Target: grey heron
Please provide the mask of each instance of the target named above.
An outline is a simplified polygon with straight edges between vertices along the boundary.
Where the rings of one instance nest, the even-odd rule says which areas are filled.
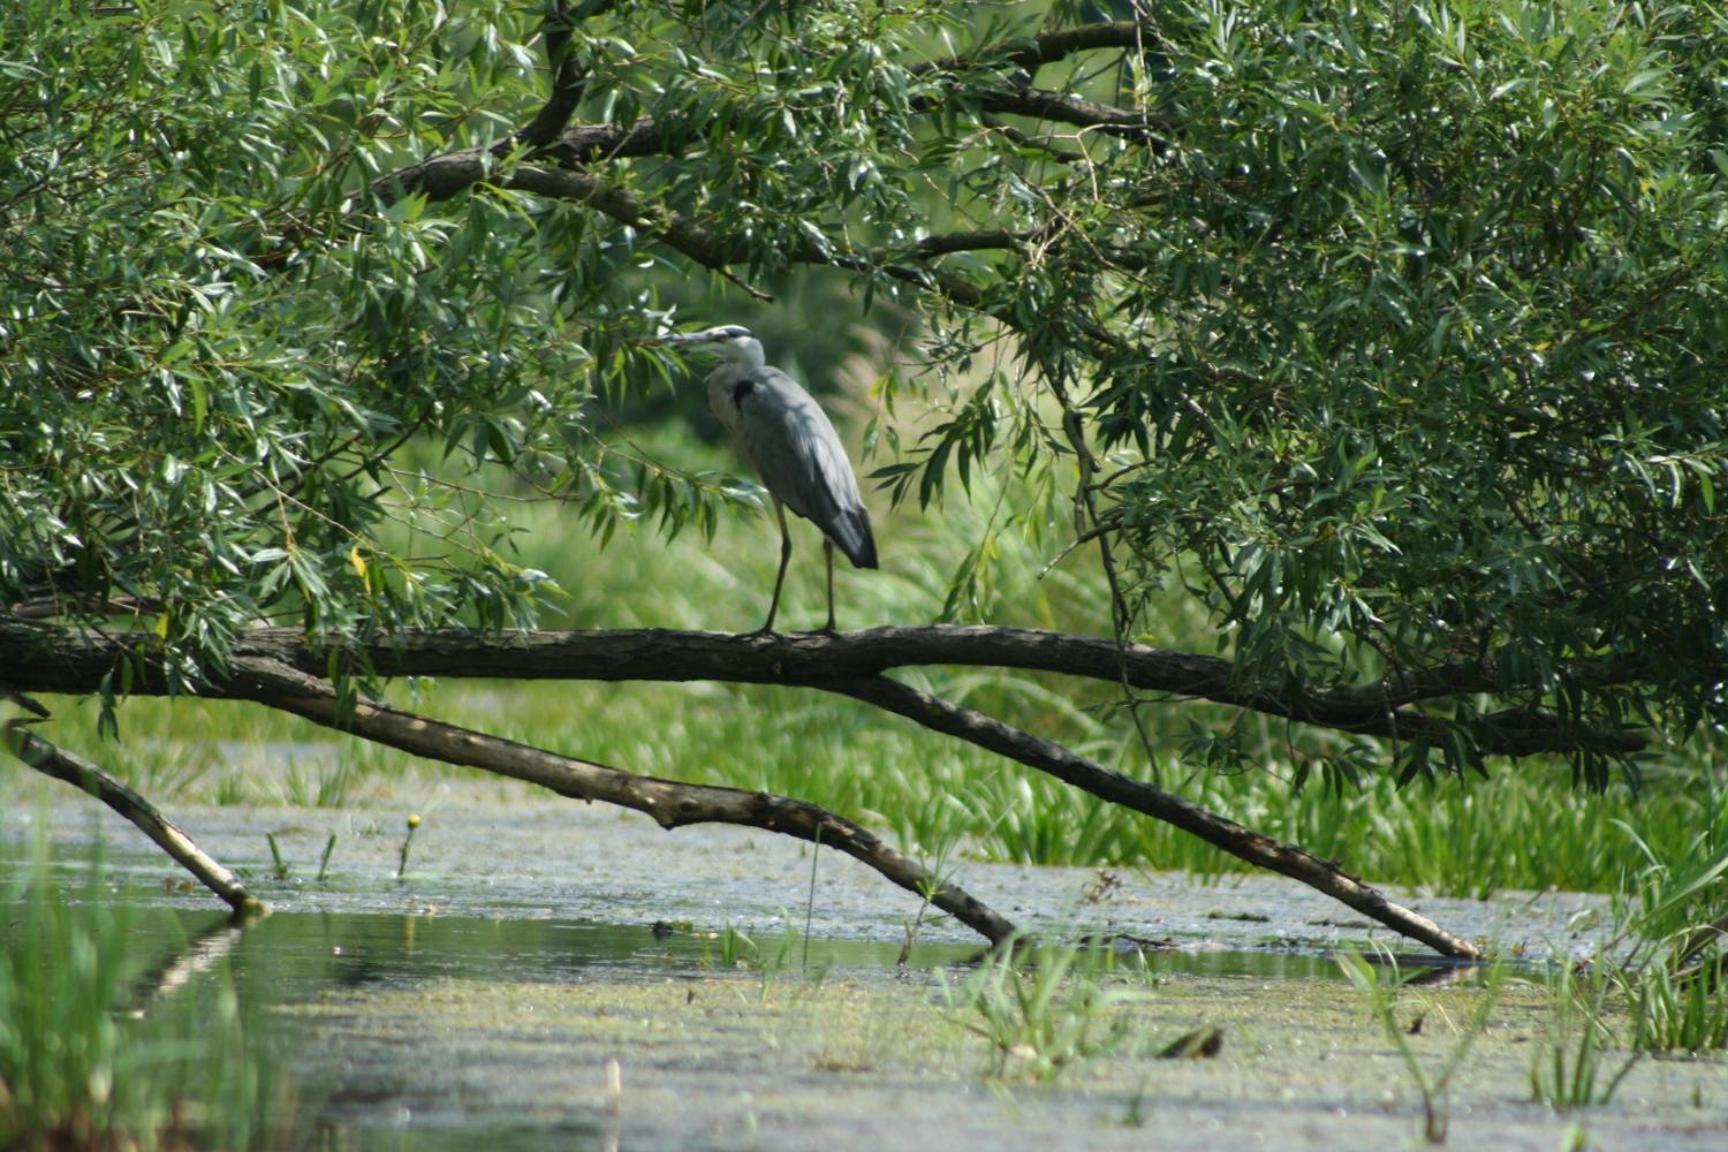
[[[759,632],[772,632],[792,548],[785,509],[812,522],[823,532],[827,574],[827,632],[835,631],[833,586],[834,552],[836,545],[857,568],[874,569],[878,564],[872,530],[850,462],[832,422],[811,395],[783,371],[766,365],[762,344],[743,326],[725,325],[658,338],[660,343],[704,347],[718,352],[724,359],[706,378],[709,407],[756,470],[770,495],[781,532],[781,558],[767,619]]]

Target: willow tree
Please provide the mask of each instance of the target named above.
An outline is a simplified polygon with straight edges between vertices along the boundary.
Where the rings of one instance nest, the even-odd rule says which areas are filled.
[[[1071,540],[1112,609],[1096,640],[936,628],[725,644],[705,636],[561,637],[535,675],[786,680],[864,697],[1170,819],[1166,794],[882,675],[906,663],[998,663],[1100,676],[1130,697],[1203,698],[1355,734],[1400,776],[1480,766],[1487,757],[1561,753],[1595,784],[1649,743],[1724,720],[1728,527],[1716,495],[1724,476],[1725,231],[1723,18],[1709,5],[1563,2],[1303,4],[1138,2],[1101,21],[1092,5],[629,3],[82,3],[23,0],[0,17],[0,599],[8,675],[15,690],[243,695],[364,729],[366,675],[497,673],[495,633],[534,627],[544,578],[506,560],[507,508],[455,510],[444,488],[390,469],[404,443],[441,442],[458,468],[527,468],[601,535],[626,516],[711,521],[740,489],[657,460],[614,468],[592,412],[673,370],[643,339],[664,326],[668,283],[698,272],[741,299],[766,298],[790,269],[819,265],[852,282],[859,311],[890,301],[917,317],[935,370],[972,366],[953,416],[879,473],[897,497],[927,499],[984,469],[1045,469],[1072,510]],[[1159,651],[1148,605],[1189,597],[1213,623],[1217,655]],[[39,764],[59,751],[13,732]]]

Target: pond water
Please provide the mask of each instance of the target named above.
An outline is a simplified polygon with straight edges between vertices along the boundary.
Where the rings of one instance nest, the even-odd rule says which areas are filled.
[[[664,833],[645,819],[446,782],[423,808],[403,879],[396,878],[406,824],[398,811],[184,807],[173,814],[213,855],[242,870],[275,914],[238,929],[203,892],[181,890],[165,860],[140,848],[133,830],[69,791],[0,811],[0,888],[25,865],[32,838],[48,830],[60,898],[88,911],[126,898],[133,910],[127,943],[137,1013],[235,988],[255,1013],[256,1031],[288,1053],[275,1072],[295,1083],[287,1146],[341,1148],[849,1149],[1054,1147],[1215,1148],[1221,1140],[1273,1148],[1404,1147],[1417,1141],[1421,1088],[1333,957],[1339,947],[1415,951],[1321,897],[1271,876],[1210,883],[1151,873],[958,865],[955,879],[1028,929],[1067,935],[1125,933],[1154,945],[1091,974],[1106,1000],[1077,1007],[1062,983],[1045,1008],[1050,1030],[1095,1028],[1096,1050],[1042,1065],[1032,1043],[1005,1045],[978,997],[978,941],[846,859],[764,834],[721,827]],[[1728,1068],[1721,1059],[1643,1060],[1609,1105],[1561,1113],[1530,1101],[1531,1062],[1552,1049],[1549,1003],[1538,979],[1549,959],[1590,953],[1609,929],[1602,901],[1553,892],[1478,902],[1404,898],[1448,928],[1519,956],[1487,1027],[1445,1097],[1451,1148],[1728,1148]],[[1481,974],[1436,968],[1454,982],[1405,991],[1399,1019],[1425,1022],[1412,1042],[1422,1066],[1436,1070],[1464,1035]],[[1215,1028],[1223,1044],[1211,1059],[1159,1059],[1177,1039]],[[93,892],[82,881],[99,844],[104,880]],[[20,909],[0,905],[0,925],[16,924]],[[334,833],[326,876],[316,877]]]

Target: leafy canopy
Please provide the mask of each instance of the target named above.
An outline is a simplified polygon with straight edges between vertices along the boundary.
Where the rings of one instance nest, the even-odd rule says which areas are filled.
[[[1457,719],[1446,742],[1401,747],[1406,772],[1551,740],[1597,780],[1634,724],[1681,733],[1726,714],[1728,539],[1724,507],[1725,202],[1724,18],[1709,4],[1137,2],[1106,23],[1091,4],[375,3],[19,2],[0,22],[0,603],[93,623],[124,604],[154,625],[186,686],[217,670],[234,632],[265,619],[295,619],[320,638],[456,622],[527,625],[547,582],[509,560],[507,510],[402,462],[401,445],[433,441],[463,467],[503,462],[606,533],[624,516],[710,523],[738,487],[658,461],[622,458],[596,431],[596,402],[638,395],[675,368],[637,340],[667,321],[679,282],[699,270],[731,301],[750,301],[805,264],[849,278],[861,311],[891,297],[922,320],[929,363],[960,391],[949,417],[881,473],[897,494],[928,498],[979,468],[1055,468],[1127,635],[1158,632],[1153,608],[1180,594],[1203,602],[1240,675],[1294,711],[1320,691],[1366,684]],[[1011,368],[980,370],[997,345]]]

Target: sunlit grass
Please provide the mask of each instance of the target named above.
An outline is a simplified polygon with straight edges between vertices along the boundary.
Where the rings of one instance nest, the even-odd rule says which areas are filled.
[[[1136,979],[1111,981],[1106,978],[1115,958],[1097,941],[1081,948],[1042,942],[1023,950],[999,948],[960,981],[951,982],[941,973],[942,1000],[952,1023],[985,1039],[989,1047],[988,1074],[997,1078],[1021,1073],[1034,1080],[1050,1080],[1070,1067],[1097,1056],[1108,1055],[1142,1036],[1124,1009],[1149,1002],[1148,984]]]

